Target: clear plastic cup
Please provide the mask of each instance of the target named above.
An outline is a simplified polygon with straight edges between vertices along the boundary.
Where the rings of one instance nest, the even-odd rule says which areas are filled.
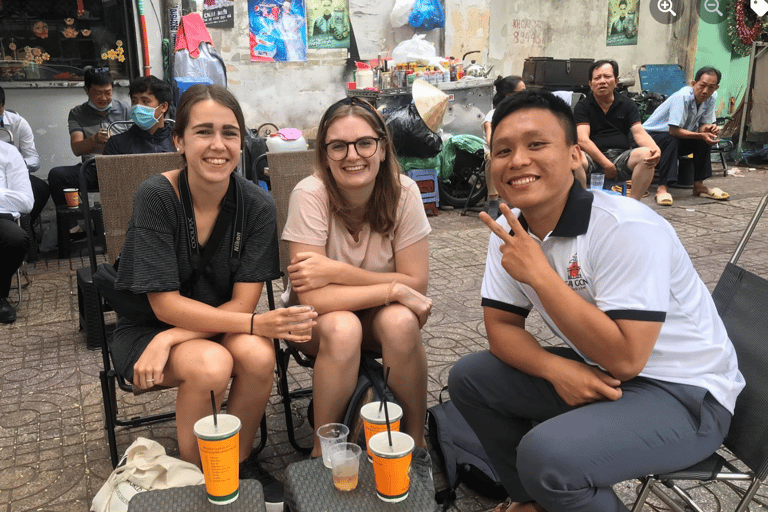
[[[333,445],[329,449],[329,453],[334,485],[339,491],[350,491],[356,488],[358,483],[359,462],[362,451],[361,447],[354,443],[344,442]]]
[[[602,190],[603,188],[605,175],[602,173],[594,172],[590,174],[590,189],[597,190]]]
[[[326,467],[331,468],[331,463],[329,449],[333,446],[347,441],[347,437],[349,433],[349,429],[346,425],[338,423],[329,423],[318,428],[317,435],[320,441],[323,462]]]

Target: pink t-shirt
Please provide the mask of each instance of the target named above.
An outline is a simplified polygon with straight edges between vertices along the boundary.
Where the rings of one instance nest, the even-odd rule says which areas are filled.
[[[415,182],[407,176],[400,175],[402,190],[397,210],[395,226],[392,234],[388,235],[372,232],[368,224],[364,224],[356,241],[339,219],[331,215],[328,195],[321,179],[313,175],[306,178],[299,182],[291,193],[286,224],[282,234],[282,240],[296,242],[309,245],[325,247],[327,257],[373,272],[395,272],[395,253],[421,240],[430,233],[431,229],[423,205],[420,192]]]

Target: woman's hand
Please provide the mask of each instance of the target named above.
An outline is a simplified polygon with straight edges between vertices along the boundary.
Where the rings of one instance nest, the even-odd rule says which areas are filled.
[[[332,282],[335,274],[335,261],[315,252],[302,252],[295,255],[287,269],[289,275],[292,287],[297,293],[301,293],[324,287]]]
[[[432,304],[432,300],[410,287],[401,283],[395,283],[389,297],[391,302],[397,302],[409,308],[418,318],[420,328],[424,326],[431,312]]]
[[[163,331],[153,338],[134,365],[133,380],[133,384],[142,389],[148,389],[156,385],[162,385],[164,376],[163,371],[168,359],[172,344]]]
[[[256,315],[253,319],[253,333],[269,338],[278,338],[294,342],[305,342],[311,340],[311,330],[316,324],[315,319],[318,315],[311,306],[300,305],[287,308],[282,308]]]

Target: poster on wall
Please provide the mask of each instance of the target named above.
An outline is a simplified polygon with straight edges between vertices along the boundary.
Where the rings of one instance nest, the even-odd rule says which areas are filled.
[[[308,44],[309,48],[323,49],[328,48],[350,48],[350,28],[348,0],[307,0]]]
[[[639,0],[609,0],[608,9],[608,25],[606,46],[637,45],[638,30],[639,24]]]
[[[234,28],[234,0],[204,0],[202,17],[207,28]]]
[[[252,61],[286,62],[291,61],[306,61],[307,36],[305,4],[303,0],[248,0],[249,18],[249,44]]]

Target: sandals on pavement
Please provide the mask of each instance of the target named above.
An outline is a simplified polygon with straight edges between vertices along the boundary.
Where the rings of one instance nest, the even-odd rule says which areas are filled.
[[[656,203],[661,206],[671,206],[673,203],[673,199],[670,193],[666,192],[665,193],[657,194],[655,198]]]
[[[708,192],[703,192],[696,194],[700,197],[712,199],[722,201],[729,199],[729,193],[725,192],[719,188],[713,188],[708,190]]]

